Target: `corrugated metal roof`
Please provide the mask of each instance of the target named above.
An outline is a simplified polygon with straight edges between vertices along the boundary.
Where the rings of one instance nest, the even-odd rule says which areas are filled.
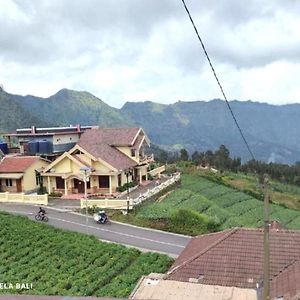
[[[173,280],[156,279],[157,276],[152,277],[151,274],[142,280],[132,296],[131,299],[145,299],[168,300],[184,300],[182,299],[196,300],[257,300],[257,294],[255,289],[246,289],[234,287],[228,287],[213,285],[198,284],[186,282],[172,281]]]

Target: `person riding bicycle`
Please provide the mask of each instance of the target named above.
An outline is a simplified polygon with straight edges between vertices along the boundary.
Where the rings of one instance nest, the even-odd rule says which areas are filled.
[[[39,207],[39,209],[38,214],[42,216],[43,217],[46,213],[45,209],[41,207]]]

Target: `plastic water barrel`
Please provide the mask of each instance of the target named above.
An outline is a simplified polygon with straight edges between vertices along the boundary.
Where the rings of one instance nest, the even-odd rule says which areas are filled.
[[[28,144],[28,151],[30,155],[36,155],[39,151],[39,142],[37,141],[29,141]]]
[[[0,149],[4,154],[8,154],[8,147],[7,143],[1,142],[0,143]]]

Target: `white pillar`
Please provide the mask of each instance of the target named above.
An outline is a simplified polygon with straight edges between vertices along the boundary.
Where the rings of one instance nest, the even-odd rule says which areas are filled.
[[[142,183],[142,173],[140,168],[139,171],[139,182]]]
[[[112,194],[112,184],[111,175],[109,175],[109,194]]]
[[[64,194],[67,195],[68,194],[67,189],[67,181],[68,180],[64,179]]]
[[[48,187],[48,194],[52,193],[51,192],[50,178],[50,176],[47,177]]]

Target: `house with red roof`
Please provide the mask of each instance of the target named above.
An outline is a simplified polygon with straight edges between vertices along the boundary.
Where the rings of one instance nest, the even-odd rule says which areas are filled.
[[[0,190],[3,192],[11,192],[16,193],[22,192],[26,193],[35,192],[39,187],[39,177],[37,176],[49,163],[48,161],[40,157],[36,156],[5,156],[0,163]]]
[[[192,238],[186,247],[171,267],[168,272],[159,278],[157,275],[144,279],[144,283],[140,283],[133,299],[207,299],[262,299],[263,285],[263,275],[264,257],[263,246],[264,232],[262,228],[235,228],[220,232],[202,235]],[[269,280],[270,286],[270,300],[293,300],[300,299],[300,231],[284,229],[275,222],[270,224],[269,240],[270,244],[270,266],[269,270],[270,276]],[[183,298],[177,298],[176,294],[181,295]]]
[[[61,192],[66,195],[77,193],[84,193],[84,176],[88,175],[87,192],[91,194],[113,195],[118,188],[129,182],[135,181],[139,183],[148,179],[147,169],[150,162],[153,161],[153,156],[146,156],[144,152],[145,148],[150,146],[150,142],[142,128],[92,128],[84,132],[75,146],[52,162],[44,171],[42,175],[45,179],[44,181],[49,193],[56,192]]]

